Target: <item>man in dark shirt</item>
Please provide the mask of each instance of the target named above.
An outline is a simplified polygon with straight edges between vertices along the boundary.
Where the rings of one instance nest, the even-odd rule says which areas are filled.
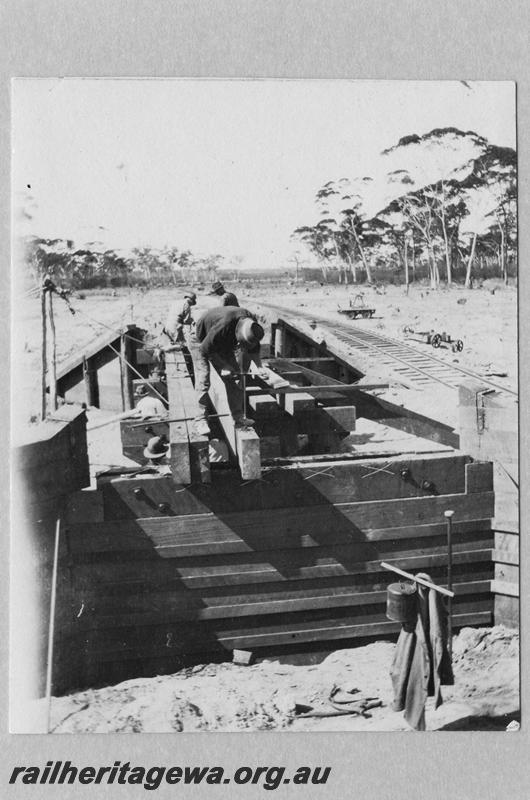
[[[218,296],[220,300],[220,306],[232,306],[239,307],[239,303],[237,298],[235,294],[231,292],[226,291],[225,287],[219,280],[213,283],[211,292],[208,294]]]
[[[244,427],[254,424],[244,414],[244,388],[240,375],[247,372],[251,360],[257,367],[261,367],[260,350],[260,342],[264,335],[264,330],[251,312],[244,308],[219,306],[209,310],[197,323],[195,331],[197,345],[192,352],[195,369],[195,386],[200,411],[196,425],[198,433],[209,433],[206,420],[208,396],[210,385],[210,363],[214,366],[224,380],[231,414],[237,427]]]

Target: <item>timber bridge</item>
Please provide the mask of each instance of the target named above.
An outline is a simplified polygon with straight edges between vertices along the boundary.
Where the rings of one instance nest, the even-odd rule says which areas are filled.
[[[452,626],[486,625],[515,614],[518,535],[514,529],[496,530],[492,462],[474,447],[476,387],[460,386],[461,426],[456,428],[394,403],[381,394],[386,385],[364,382],[362,356],[339,355],[293,321],[275,317],[262,357],[279,380],[272,384],[250,375],[245,388],[247,413],[254,418],[255,429],[235,429],[229,414],[223,381],[212,367],[211,403],[213,436],[226,444],[228,462],[216,462],[208,437],[197,435],[188,423],[195,413],[195,394],[184,353],[167,353],[163,380],[151,373],[153,358],[138,329],[108,333],[114,336],[58,374],[65,391],[84,380],[88,400],[96,400],[94,371],[114,350],[123,365],[122,405],[127,408],[139,383],[166,399],[170,420],[120,421],[122,452],[136,466],[106,468],[90,482],[85,411],[66,404],[41,425],[38,437],[18,448],[16,505],[22,509],[24,540],[38,555],[39,588],[35,591],[44,634],[34,645],[42,671],[49,642],[49,595],[55,592],[52,673],[53,692],[175,671],[186,665],[231,657],[233,650],[244,650],[258,658],[316,649],[327,650],[372,638],[394,637],[401,627],[385,617],[386,588],[390,579],[381,562],[409,571],[427,571],[435,582],[445,584],[448,565],[444,512],[454,511]],[[337,335],[356,341],[358,351],[377,352],[404,385],[443,381],[455,389],[463,373],[420,353],[414,359],[388,340],[332,323]],[[153,433],[167,436],[169,469],[163,474],[147,462],[143,450]],[[24,562],[24,547],[19,542],[17,556]]]

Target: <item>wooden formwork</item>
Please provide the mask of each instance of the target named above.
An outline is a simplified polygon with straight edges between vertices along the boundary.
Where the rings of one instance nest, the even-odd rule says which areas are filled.
[[[435,581],[444,583],[447,568],[445,510],[454,510],[453,580],[457,597],[453,603],[454,627],[491,623],[493,607],[491,593],[494,506],[491,466],[435,443],[422,443],[427,452],[401,452],[400,442],[383,444],[390,452],[363,456],[362,444],[355,456],[312,452],[305,461],[299,450],[293,454],[261,461],[259,476],[248,480],[241,472],[241,456],[237,440],[231,441],[237,461],[229,468],[211,471],[211,481],[175,481],[175,475],[101,479],[97,492],[83,492],[85,499],[94,498],[94,514],[81,523],[74,514],[66,528],[70,556],[71,608],[76,611],[66,646],[81,652],[84,684],[173,671],[185,664],[229,656],[234,648],[268,653],[297,647],[345,646],[356,639],[397,634],[400,627],[385,618],[386,588],[391,578],[380,566],[384,560],[409,571],[427,571]],[[249,387],[249,409],[254,413],[259,444],[273,430],[284,446],[295,439],[323,413],[329,426],[328,438],[354,434],[358,426],[354,409],[344,406],[316,406],[313,396],[282,409],[275,398]],[[293,440],[285,432],[294,429],[297,433]]]
[[[169,423],[171,475],[100,476],[97,488],[73,493],[65,512],[61,558],[60,633],[55,650],[54,691],[176,670],[185,664],[229,656],[234,648],[270,654],[296,648],[347,646],[360,638],[396,635],[400,627],[385,617],[386,588],[391,579],[380,563],[384,560],[410,572],[425,571],[438,583],[445,583],[447,568],[445,510],[454,510],[453,547],[454,627],[491,623],[493,607],[491,592],[494,500],[491,464],[478,462],[446,445],[419,438],[359,415],[363,391],[347,392],[331,381],[330,392],[315,391],[309,377],[316,364],[298,364],[296,382],[283,394],[252,380],[247,387],[247,410],[255,419],[255,431],[242,440],[226,415],[218,419],[231,451],[231,463],[220,468],[208,462],[208,439],[196,435],[186,418],[195,416],[195,396],[182,354],[174,353],[167,358],[167,387],[171,418],[181,415],[186,421]],[[222,381],[213,374],[211,398],[216,414],[227,414]]]

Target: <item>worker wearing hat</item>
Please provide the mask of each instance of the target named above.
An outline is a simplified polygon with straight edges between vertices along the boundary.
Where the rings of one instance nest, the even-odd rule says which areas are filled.
[[[226,291],[224,285],[220,281],[216,281],[212,284],[212,288],[208,295],[214,295],[219,297],[221,307],[222,306],[230,306],[239,307],[239,303],[237,298],[235,294],[231,292]]]
[[[160,397],[155,397],[152,392],[152,387],[148,384],[140,384],[136,389],[135,394],[137,401],[133,414],[130,416],[144,418],[165,416],[168,412]]]
[[[163,435],[158,435],[150,438],[143,452],[144,457],[148,460],[148,467],[156,467],[156,471],[161,474],[168,474],[170,470],[169,464],[163,462],[168,453],[169,449],[169,444],[166,437]]]
[[[162,332],[162,339],[161,343],[164,350],[183,349],[185,361],[189,374],[194,378],[194,360],[191,352],[195,344],[194,332],[195,322],[192,313],[192,309],[197,303],[196,293],[191,290],[184,290],[182,298],[175,302],[170,306],[166,322]]]
[[[195,426],[198,433],[209,433],[209,428],[206,420],[210,382],[210,363],[214,366],[225,382],[228,403],[232,416],[237,427],[244,427],[252,425],[252,421],[244,416],[244,390],[241,380],[241,374],[247,372],[251,360],[261,368],[260,344],[265,332],[251,312],[244,308],[225,306],[218,306],[207,311],[197,323],[195,333],[198,345],[194,353],[195,381],[199,411]]]
[[[196,304],[197,300],[196,294],[191,290],[185,290],[182,298],[172,304],[169,310],[167,319],[164,327],[163,332],[169,341],[170,345],[183,345],[188,341],[194,322],[191,310]]]

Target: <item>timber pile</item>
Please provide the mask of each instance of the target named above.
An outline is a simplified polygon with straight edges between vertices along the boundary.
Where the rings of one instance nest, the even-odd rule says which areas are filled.
[[[239,440],[227,417],[220,417],[233,462],[222,469],[207,469],[204,443],[186,423],[169,423],[173,475],[100,476],[97,490],[81,492],[84,514],[70,513],[64,532],[69,558],[71,623],[62,650],[78,654],[78,683],[88,685],[174,671],[187,664],[228,657],[235,648],[265,655],[300,648],[347,646],[354,640],[395,635],[400,628],[384,616],[389,574],[380,567],[383,560],[410,572],[427,571],[436,583],[445,583],[447,562],[444,510],[454,510],[453,627],[491,624],[493,607],[491,594],[494,502],[492,468],[448,447],[358,417],[350,394],[312,395],[311,382],[284,393],[254,381],[247,388],[248,411],[257,421],[249,439]],[[170,415],[192,416],[193,392],[178,352],[167,366]],[[216,413],[225,414],[222,382],[213,375],[211,397]],[[303,384],[312,368],[308,362],[291,366],[292,380]],[[345,453],[337,449],[346,442],[354,442]]]

